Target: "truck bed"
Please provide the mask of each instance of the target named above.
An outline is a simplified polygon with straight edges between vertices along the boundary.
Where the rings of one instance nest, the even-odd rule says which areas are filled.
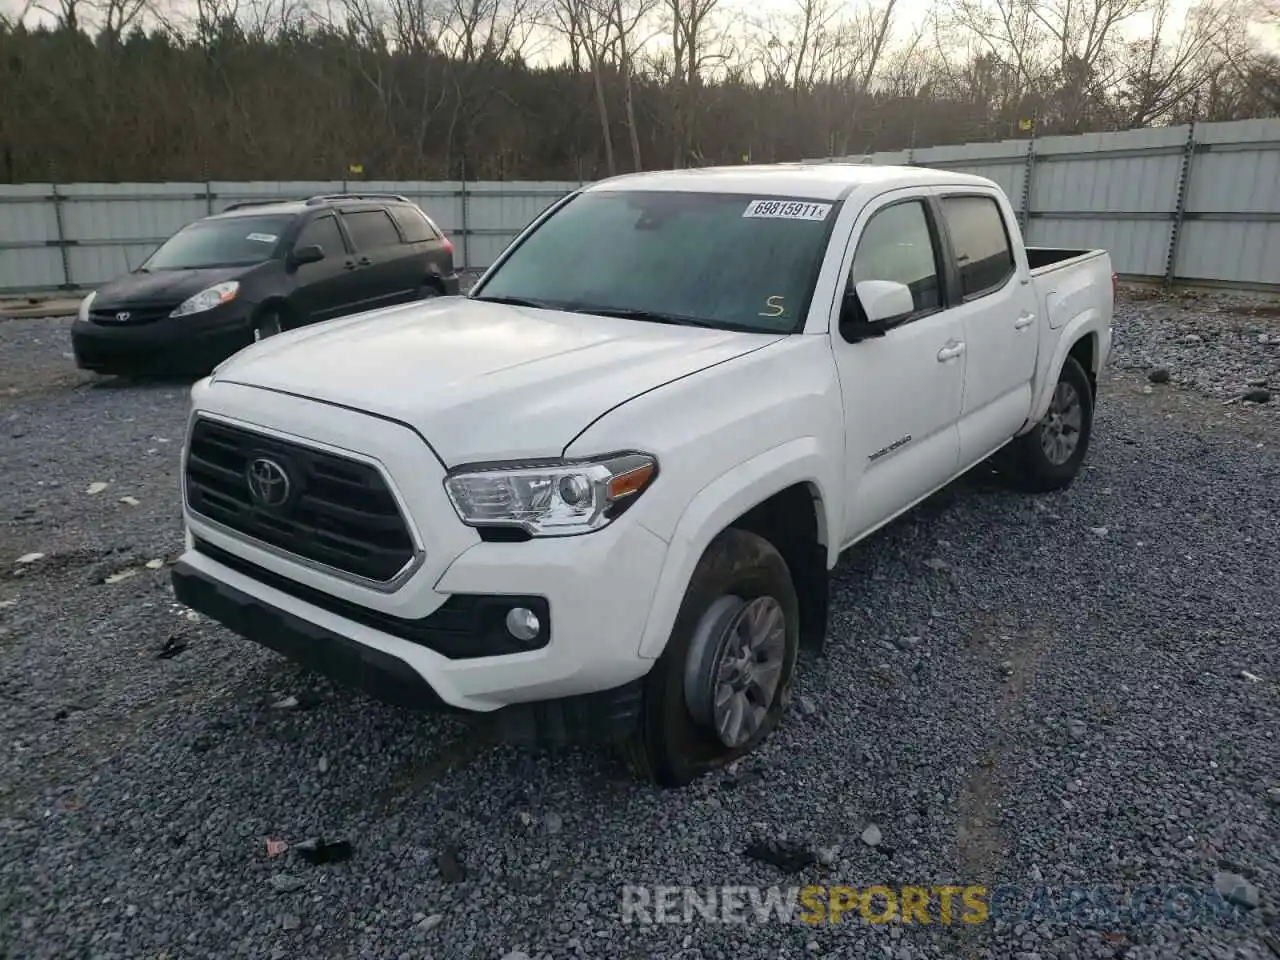
[[[1036,247],[1027,246],[1025,249],[1030,270],[1033,276],[1039,276],[1066,266],[1070,263],[1105,254],[1103,249],[1083,249]]]

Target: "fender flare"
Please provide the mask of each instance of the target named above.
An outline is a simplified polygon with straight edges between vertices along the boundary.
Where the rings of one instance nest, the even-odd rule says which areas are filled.
[[[663,652],[693,573],[707,547],[719,533],[747,511],[788,487],[804,482],[814,489],[819,534],[825,541],[830,569],[838,555],[840,539],[833,528],[831,493],[821,479],[824,466],[830,468],[831,458],[822,454],[818,439],[812,436],[789,441],[735,465],[702,488],[685,507],[669,539],[668,549],[638,652],[640,658],[656,660]]]
[[[1104,322],[1101,311],[1095,307],[1091,307],[1071,319],[1062,329],[1051,361],[1046,370],[1033,403],[1030,415],[1017,434],[1022,435],[1033,429],[1047,413],[1053,393],[1068,355],[1078,342],[1091,334],[1101,336],[1100,328]]]

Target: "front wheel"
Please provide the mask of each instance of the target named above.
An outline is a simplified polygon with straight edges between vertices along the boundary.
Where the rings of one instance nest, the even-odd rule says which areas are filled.
[[[260,315],[255,321],[252,328],[252,338],[254,342],[279,334],[282,329],[281,320],[279,312],[273,310],[269,310]]]
[[[789,700],[799,645],[799,604],[790,573],[781,555],[765,538],[732,527],[719,534],[705,552],[693,574],[666,648],[646,679],[642,715],[638,731],[626,745],[627,760],[639,776],[664,786],[682,786],[752,750],[776,727]]]
[[[1093,392],[1087,374],[1074,357],[1067,357],[1054,390],[1048,411],[1038,424],[1029,432],[1013,440],[1002,454],[1000,463],[1017,487],[1032,492],[1047,492],[1062,489],[1070,485],[1079,471],[1089,446],[1094,414]]]

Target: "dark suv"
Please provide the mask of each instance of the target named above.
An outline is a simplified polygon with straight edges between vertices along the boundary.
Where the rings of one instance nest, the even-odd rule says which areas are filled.
[[[460,292],[451,243],[429,217],[405,197],[389,194],[339,194],[294,201],[262,201],[234,204],[224,212],[191,223],[170,237],[138,269],[97,289],[84,299],[70,336],[78,368],[104,373],[205,373],[223,359],[253,341],[287,329],[377,307]]]

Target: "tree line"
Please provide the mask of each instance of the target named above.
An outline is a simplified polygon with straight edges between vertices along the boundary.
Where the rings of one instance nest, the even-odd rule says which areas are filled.
[[[1280,20],[1271,0],[1205,0],[1185,11],[1170,0],[949,0],[920,24],[904,24],[897,0],[796,0],[765,13],[750,0],[239,0],[201,0],[170,7],[162,0],[47,0],[0,21],[0,180],[11,182],[248,179],[410,179],[587,179],[639,169],[788,160],[971,141],[1275,115],[1280,111],[1280,60],[1259,42],[1256,27]]]

